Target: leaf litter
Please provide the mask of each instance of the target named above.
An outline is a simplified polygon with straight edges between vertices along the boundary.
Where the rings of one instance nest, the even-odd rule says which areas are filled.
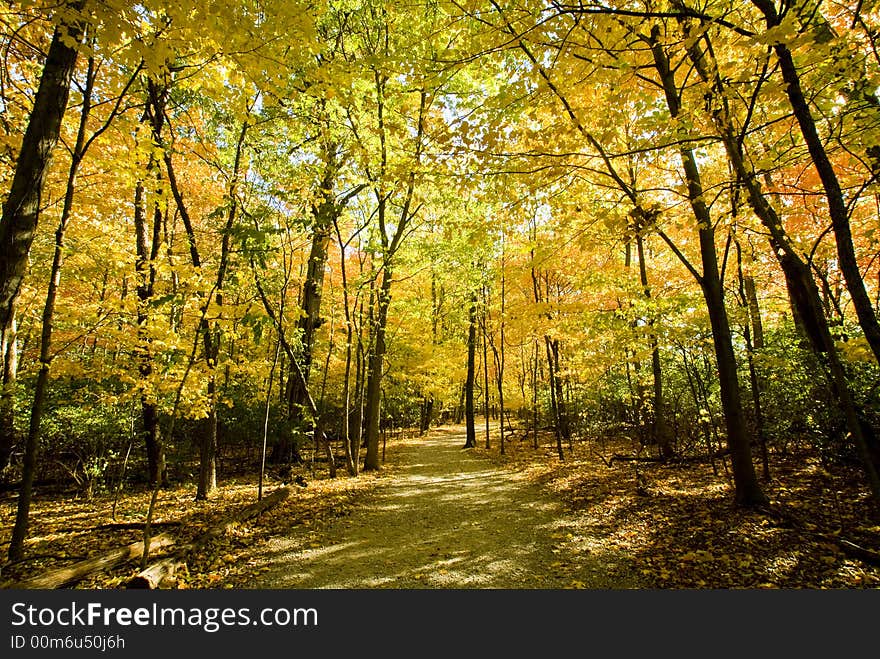
[[[591,588],[583,576],[583,564],[599,555],[625,554],[638,576],[639,588],[674,589],[825,589],[880,588],[880,565],[847,551],[851,544],[873,555],[880,550],[880,525],[855,466],[823,466],[810,454],[791,453],[773,458],[771,482],[762,484],[772,503],[766,510],[743,510],[733,505],[730,485],[708,465],[697,462],[639,463],[609,460],[608,455],[626,452],[629,445],[625,438],[604,443],[600,452],[594,443],[576,442],[560,462],[549,435],[536,452],[528,442],[509,441],[502,456],[495,441],[492,449],[471,449],[497,467],[516,472],[565,505],[566,519],[550,537],[551,547],[538,588]],[[256,575],[268,570],[260,550],[269,539],[299,533],[308,547],[321,548],[324,528],[339,518],[358,514],[381,486],[395,479],[395,445],[389,444],[389,461],[381,471],[332,479],[301,464],[293,470],[307,479],[307,487],[292,485],[293,495],[258,517],[232,526],[228,532],[185,556],[184,566],[164,588],[197,589],[248,587]],[[106,494],[84,499],[61,493],[37,493],[32,507],[31,528],[24,562],[3,566],[1,582],[17,581],[140,540],[150,492],[144,488],[127,490],[118,497],[115,519],[111,515],[113,496]],[[193,501],[193,485],[178,485],[161,490],[154,518],[159,533],[165,524],[180,546],[191,541],[257,498],[256,478],[242,477],[223,482],[207,501]],[[76,584],[76,588],[121,588],[138,570],[129,564],[90,576]],[[8,546],[14,520],[15,496],[7,492],[0,514],[0,544]],[[413,578],[423,584],[433,575],[418,573]],[[282,484],[274,480],[263,492],[269,493]]]

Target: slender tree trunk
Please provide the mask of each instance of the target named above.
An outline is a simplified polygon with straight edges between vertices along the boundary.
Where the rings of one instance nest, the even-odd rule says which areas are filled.
[[[17,373],[15,332],[15,304],[28,267],[28,256],[38,223],[45,180],[59,136],[61,125],[67,106],[72,78],[77,58],[77,47],[70,45],[81,41],[85,28],[84,23],[77,21],[72,24],[61,24],[55,28],[43,68],[33,107],[16,162],[9,193],[4,204],[0,224],[0,357],[2,364],[3,384],[0,393],[0,471],[7,466],[17,439],[15,429],[13,391]],[[83,8],[84,0],[66,3],[62,8],[78,12]]]
[[[552,380],[555,391],[555,405],[559,430],[560,440],[566,442],[571,448],[571,431],[567,405],[565,397],[563,377],[560,376],[560,358],[559,339],[550,340],[549,337],[547,343],[549,352],[548,358],[552,363],[551,367],[552,373]]]
[[[537,450],[539,446],[538,432],[539,428],[538,389],[538,378],[539,356],[540,351],[539,342],[536,338],[534,344],[533,360],[532,365],[532,404],[533,426],[533,448]]]
[[[12,302],[10,309],[10,317],[5,328],[0,334],[0,357],[3,361],[2,368],[2,378],[0,392],[0,474],[9,465],[11,457],[17,443],[17,435],[15,427],[14,400],[14,390],[17,377],[18,355],[17,334],[17,322],[15,316],[16,301]]]
[[[476,448],[476,433],[474,399],[476,340],[476,294],[471,297],[471,305],[469,311],[469,325],[467,347],[467,372],[465,386],[465,405],[466,439],[464,448]]]
[[[504,400],[505,347],[506,311],[506,288],[505,265],[505,244],[502,234],[501,273],[500,308],[499,317],[499,340],[496,379],[499,401],[500,452],[504,454],[506,446],[505,423],[506,416]]]
[[[695,410],[699,410],[703,405],[688,362],[687,353],[685,348],[681,345],[682,362],[694,404]],[[710,461],[714,475],[717,476],[719,473],[715,459],[715,450],[713,446],[711,434],[708,421],[704,421],[700,419],[698,424],[702,431],[706,447],[708,457]]]
[[[757,506],[767,504],[767,499],[760,486],[751,456],[751,444],[744,418],[736,362],[717,258],[714,225],[703,195],[703,189],[695,156],[691,149],[684,147],[678,150],[688,188],[689,200],[697,223],[702,267],[702,274],[699,280],[707,306],[712,330],[722,403],[727,431],[727,443],[730,454],[734,478],[735,498],[738,504],[745,506]],[[670,113],[673,118],[680,115],[680,102],[672,71],[662,45],[659,41],[659,27],[655,25],[649,41],[657,70],[660,75]]]
[[[490,435],[490,400],[489,389],[488,358],[488,341],[487,337],[488,331],[488,287],[484,287],[483,292],[483,301],[484,305],[483,310],[481,326],[482,330],[482,353],[484,384],[484,393],[483,397],[484,407],[485,441],[485,447],[487,450],[491,448]]]
[[[763,326],[754,278],[750,275],[743,275],[743,293],[746,300],[753,337],[753,343],[756,350],[762,350],[764,347],[764,333]]]
[[[391,297],[392,274],[389,263],[386,263],[383,274],[377,301],[378,308],[374,328],[375,338],[369,358],[369,363],[366,390],[365,420],[366,434],[366,452],[364,466],[364,471],[380,470],[379,443],[379,406],[384,364],[384,357],[386,350],[386,330],[388,310]]]
[[[565,461],[562,441],[561,418],[556,382],[556,375],[554,365],[553,353],[551,340],[549,336],[545,336],[544,338],[548,367],[548,382],[551,398],[551,407],[554,419],[554,427],[558,457],[561,461]]]
[[[338,221],[334,218],[333,225],[336,234],[340,255],[340,267],[342,282],[343,306],[346,330],[346,340],[345,363],[343,387],[344,412],[342,422],[342,429],[344,442],[346,466],[349,475],[356,476],[358,472],[358,464],[355,459],[352,444],[350,416],[351,412],[351,375],[353,340],[353,326],[348,289],[345,248],[339,228]]]
[[[83,99],[77,135],[68,172],[66,190],[60,219],[55,234],[55,244],[50,276],[42,318],[40,350],[40,365],[31,410],[29,429],[25,446],[22,482],[19,494],[16,519],[9,548],[9,559],[13,561],[23,558],[23,546],[27,535],[33,484],[38,456],[41,422],[44,410],[52,358],[52,340],[56,305],[64,258],[64,241],[72,210],[77,176],[86,148],[86,131],[91,108],[91,97],[95,80],[95,60],[90,58],[83,93]]]
[[[258,483],[258,501],[262,500],[263,490],[263,484],[265,472],[267,443],[268,436],[271,396],[275,369],[278,362],[280,347],[280,340],[276,340],[273,360],[269,375],[267,379],[267,388],[265,408],[261,449],[260,458],[260,467]]]
[[[368,349],[364,344],[363,330],[364,324],[364,302],[362,297],[358,309],[358,324],[356,358],[355,393],[357,414],[353,420],[355,432],[351,438],[353,458],[359,469],[360,463],[360,452],[364,444],[365,400],[365,395],[367,360]],[[370,298],[374,295],[371,289]]]
[[[701,257],[703,265],[702,287],[708,310],[712,331],[722,404],[727,432],[727,443],[731,458],[737,502],[744,506],[765,505],[767,501],[756,476],[751,454],[751,443],[744,417],[737,368],[729,322],[719,272],[711,218],[702,200],[702,190],[693,153],[688,150],[683,156],[683,163],[686,169],[694,210],[700,224],[699,235]]]
[[[260,299],[267,314],[273,322],[281,344],[290,362],[293,377],[297,379],[306,393],[306,403],[308,410],[316,421],[314,431],[316,446],[323,446],[327,453],[328,463],[330,467],[331,476],[335,476],[335,465],[331,448],[327,437],[323,430],[323,426],[320,412],[306,385],[304,375],[295,358],[295,350],[287,338],[280,320],[280,316],[271,305],[259,279],[256,275],[256,270],[252,261],[252,267],[254,271],[256,288]]]
[[[553,416],[556,441],[558,455],[561,461],[564,461],[564,453],[562,443],[561,424],[561,420],[556,383],[556,376],[554,366],[553,353],[550,336],[545,334],[544,339],[548,369],[548,386],[550,395],[551,411]],[[538,281],[538,275],[533,265],[531,269],[531,275],[533,287],[533,293],[536,304],[541,304],[541,298],[540,287]],[[534,261],[534,251],[532,251],[532,258]]]
[[[301,294],[301,312],[297,325],[300,332],[300,341],[301,349],[299,363],[308,384],[310,375],[317,330],[324,323],[320,315],[325,272],[328,258],[328,250],[332,229],[342,211],[343,206],[337,204],[334,191],[335,183],[340,165],[337,158],[337,148],[335,144],[329,144],[324,147],[324,171],[319,187],[320,200],[312,209],[313,221],[311,247]],[[305,409],[305,392],[295,379],[292,384],[291,400],[293,413]]]
[[[162,219],[161,186],[157,183],[162,180],[156,159],[151,155],[145,170],[146,177],[152,176],[157,180],[156,197],[153,204],[153,221],[151,237],[148,237],[146,198],[146,190],[143,180],[138,180],[135,187],[134,221],[136,244],[136,257],[135,270],[137,274],[136,292],[138,299],[137,314],[139,349],[139,374],[142,380],[149,381],[153,374],[153,361],[150,334],[148,324],[152,319],[151,305],[157,273],[155,262],[160,249]],[[148,463],[148,477],[151,484],[157,486],[164,484],[166,468],[159,419],[159,408],[154,398],[144,391],[141,397],[143,431]],[[147,85],[148,106],[141,123],[149,123],[152,136],[161,135],[168,88],[149,79]]]
[[[196,500],[204,500],[217,488],[218,415],[216,372],[220,351],[220,335],[216,325],[221,319],[211,322],[205,312],[212,301],[216,301],[217,307],[223,309],[223,289],[231,248],[231,231],[237,219],[238,205],[238,186],[245,139],[249,125],[246,119],[242,124],[237,141],[233,169],[227,194],[229,199],[228,210],[222,233],[220,258],[214,286],[203,303],[201,319],[198,330],[202,337],[205,361],[208,371],[206,392],[209,400],[209,413],[199,443],[200,464]],[[181,191],[178,184],[170,152],[166,149],[163,157],[171,190],[186,232],[192,263],[195,268],[201,269],[202,262],[193,225]],[[161,132],[155,132],[154,139],[158,144],[163,144]],[[163,109],[157,106],[154,113],[159,114]]]
[[[380,71],[375,71],[378,131],[381,145],[380,176],[372,181],[377,202],[376,214],[383,251],[383,276],[377,302],[378,307],[375,328],[375,341],[370,359],[366,398],[366,435],[367,453],[365,457],[364,471],[380,469],[378,446],[381,383],[383,375],[384,356],[386,351],[386,330],[388,311],[391,300],[392,273],[393,261],[407,230],[418,208],[413,210],[412,205],[416,182],[416,170],[411,169],[405,181],[405,190],[393,234],[389,235],[386,217],[389,195],[386,191],[384,176],[387,170],[386,130],[384,116],[384,86],[387,80]],[[419,95],[419,106],[413,156],[415,167],[420,164],[425,130],[425,117],[428,106],[428,93],[422,88]]]
[[[660,458],[665,459],[672,457],[673,453],[671,439],[667,420],[663,395],[663,383],[660,350],[657,337],[653,330],[653,319],[648,321],[648,326],[651,330],[648,337],[650,342],[652,359],[653,393],[653,434],[659,448]],[[639,275],[643,293],[646,299],[651,299],[651,291],[648,281],[643,238],[639,227],[636,228],[636,244],[639,263]]]
[[[740,242],[736,239],[735,244],[737,252],[737,269],[741,299],[748,310],[747,320],[743,324],[743,334],[746,347],[746,353],[755,419],[755,430],[761,451],[762,473],[764,481],[769,481],[771,477],[770,473],[769,460],[761,399],[761,385],[755,362],[756,343],[753,338],[754,318],[760,315],[754,281],[751,277],[743,275],[741,248]],[[754,335],[760,335],[763,343],[762,329],[754,331]],[[751,286],[746,284],[747,279]]]

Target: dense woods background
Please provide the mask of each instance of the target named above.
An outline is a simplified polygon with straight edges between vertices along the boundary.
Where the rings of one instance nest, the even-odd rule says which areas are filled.
[[[25,558],[32,492],[65,490],[87,498],[183,486],[191,497],[207,499],[230,478],[307,464],[336,477],[380,469],[386,434],[402,427],[422,433],[436,423],[468,423],[468,444],[562,463],[616,441],[616,460],[637,464],[677,466],[697,488],[718,483],[741,508],[765,508],[779,497],[779,470],[809,464],[821,481],[810,502],[842,511],[833,525],[861,528],[862,559],[876,561],[880,412],[880,109],[877,42],[880,14],[874,3],[752,0],[562,2],[228,1],[5,1],[0,9],[0,171],[4,200],[0,237],[0,320],[4,385],[0,399],[0,468],[16,523],[2,530],[10,562]]]

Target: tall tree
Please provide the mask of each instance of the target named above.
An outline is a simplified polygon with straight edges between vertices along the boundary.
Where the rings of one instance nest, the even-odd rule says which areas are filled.
[[[476,299],[476,294],[472,294],[468,317],[467,360],[467,374],[465,384],[465,405],[466,439],[464,448],[476,448],[476,432],[474,399],[475,377],[476,333],[477,316]]]
[[[659,448],[660,456],[665,459],[671,458],[673,451],[663,393],[663,380],[660,350],[658,339],[653,329],[653,320],[649,320],[648,325],[651,330],[648,337],[651,349],[651,354],[653,389],[653,434]],[[644,240],[641,229],[637,220],[634,230],[639,266],[639,279],[644,297],[650,301],[652,295],[647,274],[647,267],[645,255]]]
[[[83,12],[86,0],[74,0],[59,4],[54,16],[55,27],[40,79],[33,106],[16,162],[11,188],[5,200],[0,225],[0,363],[2,367],[2,390],[0,394],[0,469],[5,467],[17,442],[12,394],[17,372],[15,306],[27,269],[28,256],[38,224],[47,172],[58,140],[62,121],[66,111],[80,43],[86,30],[87,19]]]
[[[137,323],[139,344],[138,372],[145,383],[149,381],[154,372],[153,342],[149,327],[154,315],[152,303],[156,290],[159,254],[161,249],[164,206],[162,198],[162,175],[153,145],[158,149],[165,122],[165,109],[168,99],[169,87],[166,81],[147,76],[144,85],[145,107],[141,120],[141,127],[148,131],[148,136],[142,140],[149,146],[140,150],[146,153],[146,162],[135,186],[134,211],[134,224],[136,255],[135,270],[137,277],[136,291],[137,299]],[[154,395],[145,388],[140,395],[142,428],[148,463],[148,477],[151,484],[163,484],[166,480],[166,466],[160,419],[160,406]],[[152,206],[148,202],[148,183],[153,185]]]
[[[34,391],[26,440],[16,518],[8,553],[10,561],[21,560],[24,552],[24,543],[27,537],[33,485],[37,466],[41,427],[49,385],[50,370],[53,359],[53,335],[55,316],[65,252],[65,238],[72,215],[77,179],[82,161],[93,142],[108,129],[118,113],[129,88],[139,74],[137,70],[119,94],[113,108],[102,125],[88,136],[88,126],[91,113],[98,66],[95,57],[90,56],[81,89],[82,100],[75,140],[71,153],[62,208],[55,234],[53,257],[41,322],[39,362],[40,366]]]
[[[688,192],[688,199],[697,222],[702,272],[692,269],[704,294],[711,324],[727,433],[727,442],[731,456],[737,503],[748,506],[764,505],[768,501],[758,481],[751,455],[751,442],[744,417],[737,365],[716,250],[714,224],[706,201],[698,164],[693,148],[683,141],[679,151]],[[681,99],[667,53],[660,39],[661,26],[654,24],[649,35],[641,35],[650,48],[671,117],[678,120],[682,111]]]

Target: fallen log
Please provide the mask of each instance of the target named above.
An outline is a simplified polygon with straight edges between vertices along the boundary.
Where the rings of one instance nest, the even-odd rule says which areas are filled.
[[[143,529],[144,525],[144,522],[107,522],[94,527],[97,530],[118,530],[139,529]],[[179,521],[160,521],[160,522],[151,522],[151,528],[165,528],[178,527],[183,524]]]
[[[610,466],[616,461],[623,462],[646,462],[655,463],[664,462],[665,460],[659,457],[626,455],[618,454],[613,454],[607,464]]]
[[[880,552],[865,548],[845,539],[839,539],[838,543],[844,553],[852,557],[875,566],[880,565]]]
[[[223,535],[234,525],[252,518],[279,504],[289,496],[291,491],[289,487],[282,487],[260,500],[246,506],[233,515],[212,526],[204,533],[189,543],[177,547],[172,554],[159,560],[138,573],[127,581],[125,587],[129,589],[158,589],[164,581],[173,579],[176,572],[185,562],[186,555],[212,540]]]
[[[76,582],[96,572],[107,569],[117,567],[138,558],[143,554],[144,546],[143,541],[138,541],[126,546],[112,550],[101,555],[83,560],[66,567],[55,569],[25,580],[4,585],[4,588],[15,589],[56,589]],[[171,546],[174,542],[172,537],[166,534],[160,534],[151,539],[150,546],[150,552]]]
[[[173,555],[158,561],[128,580],[125,586],[128,589],[158,589],[163,583],[174,580],[177,571],[184,563],[181,558],[177,553]]]
[[[269,509],[277,505],[284,500],[290,495],[291,491],[289,487],[285,486],[276,490],[269,495],[257,501],[246,506],[228,518],[219,522],[211,527],[191,545],[199,546],[213,538],[223,535],[235,524],[255,517]]]
[[[607,466],[611,466],[615,461],[622,462],[637,462],[678,464],[701,463],[713,459],[720,459],[729,454],[729,449],[726,448],[715,451],[711,456],[704,455],[686,456],[675,456],[668,458],[656,456],[628,455],[614,453],[609,460],[601,459]]]

